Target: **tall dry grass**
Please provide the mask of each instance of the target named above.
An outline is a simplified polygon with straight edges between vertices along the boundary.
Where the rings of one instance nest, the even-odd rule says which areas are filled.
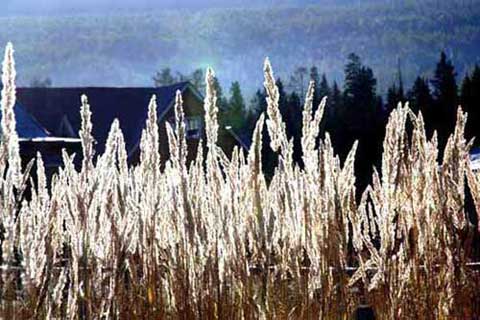
[[[141,159],[138,165],[128,167],[121,122],[113,121],[104,153],[94,159],[91,114],[87,98],[82,96],[81,103],[83,163],[80,171],[74,168],[72,155],[63,154],[64,163],[48,189],[41,154],[36,159],[36,180],[32,181],[29,169],[21,170],[13,109],[15,98],[15,74],[12,49],[10,44],[6,51],[3,73],[2,110],[2,139],[0,151],[0,199],[2,238],[0,316],[4,318],[111,319],[350,319],[358,303],[371,305],[378,319],[466,319],[480,316],[478,286],[480,275],[472,265],[472,240],[476,230],[466,217],[464,205],[466,176],[476,205],[480,209],[480,176],[470,170],[468,154],[470,146],[463,138],[466,116],[459,109],[456,129],[446,147],[443,162],[439,164],[436,138],[427,139],[421,114],[416,116],[405,106],[399,106],[391,115],[387,126],[382,166],[357,204],[354,167],[356,142],[344,163],[335,155],[329,135],[319,140],[319,127],[326,99],[313,115],[313,84],[308,88],[303,116],[302,146],[304,167],[300,168],[292,159],[293,142],[287,135],[278,107],[279,96],[269,60],[265,62],[265,86],[267,93],[267,114],[260,116],[253,134],[253,142],[248,154],[236,148],[228,158],[216,143],[218,130],[216,96],[213,71],[208,70],[206,77],[205,118],[206,128],[206,160],[201,145],[195,160],[188,166],[182,96],[178,91],[175,103],[175,126],[167,125],[170,159],[160,159],[155,96],[151,99],[146,125],[141,138]],[[262,132],[266,126],[271,139],[271,148],[279,154],[279,164],[268,184],[261,167]],[[22,191],[30,178],[32,186],[30,201],[22,198]]]

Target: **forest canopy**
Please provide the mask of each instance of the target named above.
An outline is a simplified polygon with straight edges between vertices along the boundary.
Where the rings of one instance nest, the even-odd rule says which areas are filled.
[[[317,65],[320,72],[341,83],[343,79],[343,67],[350,52],[357,52],[373,70],[378,80],[380,93],[386,93],[386,88],[395,78],[396,70],[401,66],[406,85],[411,85],[417,75],[431,76],[433,71],[432,62],[436,60],[440,51],[444,50],[457,67],[458,74],[462,75],[479,61],[480,37],[480,1],[438,1],[424,0],[381,3],[370,1],[354,6],[324,5],[305,6],[272,8],[234,9],[220,8],[198,11],[182,9],[150,11],[146,13],[111,13],[41,16],[37,15],[9,16],[0,18],[0,42],[11,41],[15,43],[19,65],[19,85],[28,85],[34,79],[50,77],[56,86],[104,85],[135,86],[152,85],[152,74],[166,67],[187,74],[199,68],[210,66],[222,71],[218,75],[220,82],[226,86],[235,81],[239,81],[245,93],[250,96],[261,83],[261,73],[257,72],[267,54],[277,66],[277,75],[284,77],[300,66]]]

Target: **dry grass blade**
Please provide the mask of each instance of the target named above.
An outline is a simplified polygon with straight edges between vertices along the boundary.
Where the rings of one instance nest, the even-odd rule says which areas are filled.
[[[400,105],[392,112],[387,125],[381,169],[374,173],[371,184],[357,203],[354,170],[357,142],[343,163],[335,153],[329,133],[319,140],[319,128],[326,102],[325,97],[313,115],[314,84],[309,85],[303,113],[302,145],[304,168],[293,162],[293,141],[289,141],[279,107],[279,95],[270,62],[265,60],[265,87],[267,94],[267,112],[257,120],[248,156],[236,148],[229,159],[217,145],[217,96],[213,71],[208,68],[206,78],[205,116],[207,157],[200,141],[195,160],[187,167],[187,144],[182,92],[175,93],[175,125],[166,124],[171,158],[161,163],[156,98],[152,97],[148,107],[148,116],[141,138],[139,163],[129,167],[124,138],[118,120],[113,121],[103,154],[95,158],[90,107],[86,97],[82,97],[80,137],[83,149],[83,167],[77,171],[72,155],[62,152],[63,164],[48,186],[41,154],[37,156],[37,180],[18,166],[18,146],[13,109],[15,98],[13,51],[9,44],[4,63],[2,102],[2,144],[0,150],[0,221],[1,227],[0,318],[11,319],[50,318],[70,319],[351,319],[359,303],[369,303],[378,319],[477,319],[480,315],[478,288],[480,276],[473,259],[474,237],[479,235],[468,218],[464,185],[468,181],[478,213],[480,209],[480,176],[470,168],[468,155],[471,144],[463,139],[466,115],[459,109],[456,128],[446,147],[442,164],[438,163],[438,145],[436,135],[427,140],[422,114],[415,116],[407,106]],[[262,167],[262,140],[265,121],[273,150],[279,153],[279,163],[268,183]],[[24,181],[32,180],[31,199],[22,199]],[[18,174],[20,183],[15,185],[11,178]]]

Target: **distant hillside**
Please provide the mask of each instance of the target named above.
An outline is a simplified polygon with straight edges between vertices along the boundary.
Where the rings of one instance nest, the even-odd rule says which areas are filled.
[[[26,15],[0,18],[0,44],[10,40],[15,44],[20,84],[28,85],[33,78],[49,76],[55,85],[150,85],[152,76],[156,70],[167,66],[185,73],[209,65],[215,68],[223,84],[227,85],[234,80],[239,80],[243,88],[250,93],[262,84],[262,63],[265,56],[270,56],[278,75],[284,76],[298,66],[315,64],[332,79],[341,80],[346,56],[351,52],[356,52],[373,68],[383,88],[389,85],[395,76],[398,62],[408,85],[416,74],[428,74],[432,70],[441,50],[445,50],[457,67],[459,74],[480,60],[480,0],[430,1],[417,1],[390,1],[386,3],[352,1],[356,6],[340,6],[325,5],[272,8],[236,9],[217,8],[194,11],[185,9],[151,11],[147,13],[132,13],[37,16]],[[305,5],[312,1],[302,0]]]
[[[2,0],[2,10],[0,10],[0,16],[9,14],[47,14],[51,15],[62,14],[69,14],[81,12],[110,13],[113,11],[130,10],[163,9],[187,9],[196,10],[218,8],[248,8],[295,7],[300,7],[314,5],[355,5],[385,1],[383,0],[69,0],[65,1],[53,0]],[[404,1],[402,0],[393,0],[396,1]]]

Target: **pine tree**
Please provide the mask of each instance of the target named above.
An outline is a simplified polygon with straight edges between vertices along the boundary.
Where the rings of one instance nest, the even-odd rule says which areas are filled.
[[[324,121],[321,122],[320,132],[323,133],[326,131],[327,121],[332,121],[333,115],[333,113],[332,104],[330,100],[331,96],[331,89],[330,89],[326,75],[323,72],[321,79],[320,85],[318,87],[318,94],[321,100],[322,99],[327,96],[327,103],[324,112]],[[320,101],[312,106],[314,111],[318,109]]]
[[[286,123],[287,133],[289,137],[293,138],[294,144],[294,148],[293,159],[299,164],[301,160],[301,141],[302,119],[302,102],[300,96],[296,92],[292,92],[288,97],[287,102],[287,110],[286,117],[284,117]]]
[[[470,77],[468,73],[467,73],[464,78],[461,86],[460,103],[464,111],[468,113],[468,121],[466,125],[466,136],[469,138],[473,137],[475,129],[475,127],[479,125],[478,120],[475,113],[474,107],[472,82]]]
[[[403,82],[403,78],[400,65],[400,62],[398,62],[398,80],[399,84],[397,93],[399,101],[400,102],[404,102],[405,98],[404,86]]]
[[[471,76],[472,96],[472,102],[475,106],[471,107],[473,111],[473,108],[478,109],[480,109],[480,66],[476,65],[475,66],[474,71],[473,71]]]
[[[287,106],[286,111],[287,111],[284,117],[286,123],[287,129],[287,133],[292,137],[299,138],[301,135],[301,124],[302,108],[302,104],[300,96],[296,92],[292,92],[288,97],[287,102]]]
[[[369,124],[373,123],[375,118],[376,100],[376,80],[371,69],[369,67],[363,66],[359,56],[353,53],[348,56],[349,61],[345,67],[344,101],[346,110],[347,124],[355,131],[362,131],[370,126]]]
[[[310,69],[310,80],[316,82],[314,83],[319,84],[320,80],[319,71],[318,73],[318,68],[316,66],[312,66]]]
[[[398,90],[395,83],[393,83],[392,86],[387,89],[387,106],[386,104],[387,113],[389,113],[395,108],[399,101],[398,98]]]
[[[408,98],[410,106],[415,113],[419,113],[417,112],[421,110],[425,117],[430,116],[429,112],[432,108],[433,101],[429,87],[428,80],[419,76],[416,79],[411,89],[408,94]]]
[[[440,146],[443,146],[446,142],[449,133],[452,132],[455,124],[458,98],[457,93],[456,75],[454,67],[450,60],[447,60],[445,52],[442,52],[434,74],[434,77],[431,81],[433,88],[433,95],[435,103],[435,108],[434,127],[438,130]]]
[[[468,138],[475,137],[480,137],[480,72],[480,68],[476,65],[471,75],[467,74],[462,82],[460,102],[463,109],[465,111],[468,113],[468,119],[466,127],[466,134]]]
[[[192,84],[198,91],[203,92],[205,89],[205,77],[204,73],[202,69],[197,69],[195,70],[194,70],[190,77],[190,81]]]
[[[287,115],[287,96],[284,88],[283,81],[279,78],[277,78],[276,83],[279,93],[279,108],[281,113],[284,118],[284,120]]]
[[[219,82],[217,77],[214,77],[214,89],[216,90],[217,100],[217,107],[218,107],[220,111],[226,109],[228,103],[226,98],[225,98],[223,94],[223,90]]]
[[[322,75],[321,81],[318,88],[320,99],[321,99],[324,97],[330,97],[331,93],[331,91],[325,73]]]
[[[476,64],[473,73],[472,71],[471,80],[471,102],[469,106],[469,116],[470,122],[471,134],[480,139],[480,67]],[[476,141],[479,145],[480,141]]]
[[[325,121],[321,121],[325,123],[325,131],[330,133],[335,142],[337,136],[337,132],[342,125],[342,120],[341,116],[343,111],[343,96],[341,91],[336,81],[334,81],[331,91],[331,96],[328,100],[325,112]]]
[[[182,82],[191,80],[189,78],[189,77],[178,71],[176,71],[176,76],[175,81]],[[203,80],[204,82],[204,79]]]
[[[342,106],[343,102],[343,98],[342,93],[336,81],[334,81],[332,88],[331,100],[332,104],[333,105],[335,110],[337,110]]]
[[[472,81],[468,73],[467,73],[464,78],[461,87],[461,91],[460,102],[464,110],[464,111],[469,112],[470,110],[470,106],[472,105],[473,91],[472,85]]]
[[[348,104],[352,104],[352,102],[357,94],[358,88],[358,81],[361,71],[362,66],[361,64],[360,57],[354,53],[351,53],[348,57],[348,62],[345,67],[344,71],[345,75],[344,94],[345,100],[348,101]]]
[[[447,60],[446,54],[442,50],[440,60],[437,64],[433,79],[431,81],[434,89],[433,92],[433,96],[437,101],[439,103],[444,106],[453,106],[454,109],[457,109],[454,107],[457,102],[457,86],[455,78],[456,74],[454,67],[450,60]]]
[[[398,104],[399,103],[404,103],[405,99],[405,95],[404,91],[403,80],[401,70],[399,65],[398,68],[398,87],[395,81],[389,89],[388,87],[387,94],[387,102],[386,106],[387,114],[389,114]]]
[[[480,67],[479,65],[475,65],[474,71],[472,73],[472,85],[475,90],[475,92],[477,96],[480,95],[480,91],[476,89],[480,89]]]
[[[376,93],[376,86],[377,82],[373,74],[372,69],[363,65],[358,55],[353,53],[348,56],[348,62],[345,67],[344,100],[344,107],[340,116],[344,124],[337,134],[337,138],[340,156],[344,159],[355,139],[359,141],[357,153],[356,170],[359,174],[358,179],[358,183],[361,188],[368,184],[370,178],[371,166],[379,161],[380,155],[377,145],[378,137],[382,135],[378,132],[378,120],[382,114],[381,110],[377,110],[378,104],[378,99]]]
[[[308,83],[308,70],[306,67],[300,66],[302,67],[297,67],[294,71],[293,75],[290,78],[289,85],[289,89],[292,91],[296,91],[302,97],[304,97]]]
[[[266,111],[267,106],[265,89],[258,89],[255,93],[251,101],[251,108],[250,108],[256,115],[257,118],[261,113]]]
[[[310,69],[310,80],[315,82],[315,89],[314,93],[313,102],[314,110],[319,104],[322,98],[319,92],[320,82],[320,76],[318,70],[319,69],[315,66],[312,66]]]
[[[170,85],[176,82],[175,78],[172,74],[171,69],[167,67],[168,68],[163,68],[160,72],[156,72],[152,79],[155,87],[158,87]]]
[[[220,133],[220,134],[224,134],[222,131],[224,130],[225,126],[229,125],[228,124],[227,118],[228,104],[227,98],[223,96],[223,90],[219,82],[217,77],[214,77],[213,82],[213,86],[216,92],[217,100],[216,104],[218,109],[218,117],[219,127],[221,128]]]
[[[234,130],[239,131],[237,130],[245,129],[246,125],[246,109],[244,99],[242,95],[240,86],[239,82],[236,81],[232,83],[230,90],[230,98],[228,102],[228,106],[226,114],[226,123],[231,126]]]

